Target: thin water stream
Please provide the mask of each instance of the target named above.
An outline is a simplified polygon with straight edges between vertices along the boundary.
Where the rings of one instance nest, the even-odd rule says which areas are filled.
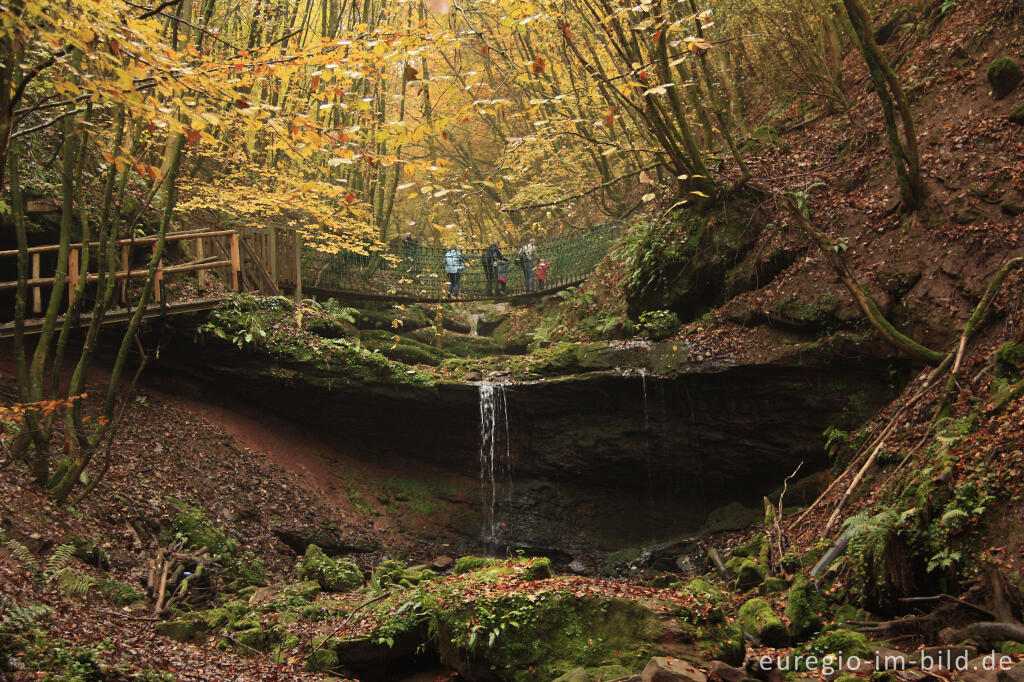
[[[490,551],[496,551],[504,522],[499,517],[501,501],[507,504],[511,491],[512,466],[506,390],[502,385],[480,384],[479,389],[480,421],[480,450],[479,454],[481,493],[483,506],[481,538]]]

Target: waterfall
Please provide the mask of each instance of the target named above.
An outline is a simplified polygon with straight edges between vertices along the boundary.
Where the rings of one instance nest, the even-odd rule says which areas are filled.
[[[495,549],[502,524],[498,518],[499,496],[499,489],[504,487],[507,496],[511,492],[509,487],[512,470],[508,421],[507,400],[504,387],[499,385],[481,384],[479,388],[480,420],[480,446],[479,459],[483,518],[481,536],[489,549]]]

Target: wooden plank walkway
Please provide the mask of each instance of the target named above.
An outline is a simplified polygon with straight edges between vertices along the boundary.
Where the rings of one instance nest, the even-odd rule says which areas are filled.
[[[210,299],[173,303],[166,303],[166,305],[150,304],[143,313],[143,319],[149,319],[166,316],[193,313],[216,308],[228,299],[224,296]],[[127,322],[135,311],[127,309],[120,309],[107,312],[103,319],[103,325]],[[41,318],[25,320],[25,334],[32,335],[40,333],[43,322]],[[0,338],[9,338],[14,336],[14,322],[0,324]],[[80,315],[79,327],[84,328],[90,324],[92,317],[91,312]],[[63,322],[64,316],[59,316],[57,326],[58,331]]]

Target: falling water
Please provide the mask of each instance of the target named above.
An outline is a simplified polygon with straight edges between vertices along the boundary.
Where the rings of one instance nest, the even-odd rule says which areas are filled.
[[[490,550],[496,547],[501,524],[498,519],[499,487],[505,487],[507,496],[510,492],[509,484],[511,480],[511,457],[506,392],[501,385],[481,384],[479,390],[481,444],[479,453],[481,489],[483,504],[483,524],[481,535]]]
[[[643,425],[646,432],[648,425],[648,402],[647,379],[647,370],[640,370],[640,375],[642,380],[643,394],[643,412],[644,418]]]

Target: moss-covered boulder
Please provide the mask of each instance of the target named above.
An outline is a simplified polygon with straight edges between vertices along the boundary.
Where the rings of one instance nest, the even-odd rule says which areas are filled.
[[[555,679],[553,682],[593,682],[593,678],[589,674],[586,669],[582,667],[578,667]]]
[[[744,591],[759,585],[764,580],[767,570],[753,559],[745,559],[740,557],[736,557],[727,564],[727,568],[733,572],[736,577],[734,585],[737,590]],[[731,563],[735,561],[739,563]]]
[[[822,616],[827,606],[824,598],[818,591],[813,582],[803,575],[797,577],[787,594],[787,603],[783,614],[790,620],[789,630],[793,641],[798,642],[803,641],[822,628]]]
[[[316,544],[309,545],[303,558],[298,561],[295,567],[295,575],[302,580],[314,580],[322,589],[332,592],[343,592],[351,590],[364,584],[363,572],[354,563],[343,560],[335,560],[325,555]]]
[[[1019,65],[1013,60],[1007,57],[1001,57],[992,61],[987,71],[987,78],[992,90],[993,96],[997,99],[1002,99],[1010,94],[1024,78],[1024,73]]]
[[[734,548],[729,553],[731,557],[756,558],[760,555],[761,549],[765,543],[766,539],[763,534],[758,533],[751,538],[746,542]]]
[[[237,632],[232,636],[241,648],[257,652],[265,650],[268,646],[268,639],[263,629],[259,625]]]
[[[553,574],[551,560],[546,557],[538,557],[526,561],[523,568],[518,574],[521,580],[541,580],[551,578]]]
[[[724,622],[724,613],[721,607],[726,598],[725,594],[714,584],[702,578],[695,578],[682,587],[682,592],[696,601],[696,610],[701,614],[705,621],[712,623]]]
[[[443,661],[466,678],[516,682],[532,682],[537,679],[534,671],[543,671],[551,680],[579,668],[599,667],[613,660],[630,672],[638,672],[650,656],[659,652],[657,641],[667,632],[654,613],[641,604],[629,600],[591,596],[579,598],[564,592],[549,592],[541,594],[518,594],[462,604],[439,613],[439,644]]]
[[[699,629],[696,645],[702,656],[708,660],[719,660],[733,666],[740,666],[744,661],[745,657],[746,645],[742,629],[736,623],[720,624]]]
[[[209,627],[205,620],[198,618],[191,618],[187,619],[161,622],[154,625],[154,631],[159,634],[181,642],[193,641],[204,635],[209,631]]]
[[[320,672],[332,670],[339,666],[339,658],[337,653],[334,649],[328,648],[320,648],[313,652],[305,661],[302,668],[306,672]]]
[[[843,659],[851,657],[870,658],[870,650],[871,646],[866,636],[860,633],[844,629],[836,629],[821,634],[810,640],[795,653],[820,656],[830,655],[841,655]]]
[[[1014,108],[1009,115],[1009,118],[1011,122],[1024,126],[1024,101],[1015,107]]]
[[[460,558],[454,563],[453,573],[458,575],[468,573],[501,563],[498,560],[490,558],[469,555]]]
[[[382,590],[392,586],[396,586],[408,588],[436,577],[436,573],[425,566],[418,566],[408,567],[401,562],[393,560],[384,560],[371,574],[371,584],[377,589]]]
[[[767,576],[764,580],[758,587],[758,593],[762,595],[767,595],[774,594],[785,591],[787,587],[785,579],[775,576]]]
[[[767,646],[776,647],[784,647],[789,645],[789,633],[783,621],[774,613],[770,604],[762,598],[753,598],[743,604],[738,613],[737,621],[743,631],[755,637]]]

